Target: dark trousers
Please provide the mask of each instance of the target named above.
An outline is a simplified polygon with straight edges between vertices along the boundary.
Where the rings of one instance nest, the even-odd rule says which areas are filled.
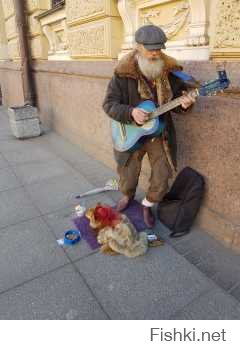
[[[163,145],[162,137],[153,137],[155,138],[150,138],[145,142],[141,148],[133,152],[127,162],[125,166],[118,166],[117,169],[120,179],[119,184],[121,192],[131,198],[133,198],[135,194],[140,174],[143,157],[147,153],[149,161],[151,168],[151,175],[149,181],[149,187],[146,195],[146,199],[151,202],[159,202],[168,190],[168,180],[172,174],[171,169],[169,164],[164,150]]]

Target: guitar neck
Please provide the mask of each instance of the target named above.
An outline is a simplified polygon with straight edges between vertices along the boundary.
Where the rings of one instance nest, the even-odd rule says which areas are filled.
[[[151,119],[153,119],[173,109],[182,104],[182,96],[181,96],[159,107],[151,113],[150,118]],[[189,95],[191,95],[195,97],[199,95],[198,92],[198,90],[197,89],[190,92]]]

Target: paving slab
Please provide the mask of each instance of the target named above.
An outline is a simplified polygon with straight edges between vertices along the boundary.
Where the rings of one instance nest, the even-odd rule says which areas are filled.
[[[0,120],[1,130],[5,130],[6,129],[10,130],[10,126],[9,119],[7,113],[6,107],[0,106]]]
[[[0,106],[0,140],[6,140],[12,138],[13,138],[12,132],[11,130],[9,121],[5,113],[4,108],[3,110]]]
[[[22,221],[26,220],[31,219],[40,215],[39,211],[35,208],[23,188],[16,188],[18,189],[13,189],[1,192],[0,193],[0,228],[15,224]]]
[[[80,147],[72,144],[67,141],[63,138],[54,133],[50,133],[45,135],[38,139],[38,144],[43,146],[47,144],[49,149],[50,149],[58,156],[64,159],[90,181],[94,185],[101,186],[99,185],[104,185],[106,181],[113,177],[116,177],[116,172],[99,161],[95,159],[86,153],[82,151]]]
[[[0,192],[19,187],[21,187],[21,183],[16,176],[12,169],[8,168],[4,168],[6,169],[0,169]]]
[[[0,292],[4,291],[47,272],[57,268],[66,264],[69,262],[64,252],[57,244],[52,234],[49,230],[48,227],[40,217],[17,225],[13,225],[5,229],[0,229],[0,237],[1,241],[0,250]]]
[[[232,288],[230,292],[230,294],[240,302],[240,284],[238,284],[238,285]]]
[[[182,310],[178,313],[169,318],[171,319],[200,320],[240,320],[240,304],[233,298],[217,287],[214,287],[212,290],[205,293],[188,305]]]
[[[1,152],[3,153],[11,151],[16,151],[19,149],[21,149],[23,151],[28,150],[31,146],[33,150],[34,149],[39,149],[39,145],[34,141],[31,139],[18,139],[15,137],[11,135],[9,135],[8,139],[4,140],[1,140],[0,138],[0,142]],[[41,146],[45,149],[47,147]]]
[[[1,151],[4,155],[5,159],[12,165],[17,165],[23,163],[33,162],[40,161],[44,161],[58,158],[54,153],[41,146],[41,147],[31,141],[27,140],[13,140],[1,141],[0,139],[0,145]]]
[[[0,169],[6,168],[9,167],[9,164],[1,154],[0,155]]]
[[[205,275],[209,277],[218,285],[223,289],[228,290],[238,283],[240,283],[240,255],[235,253],[229,249],[225,247],[215,240],[209,235],[195,227],[192,230],[191,235],[185,239],[185,243],[184,241],[180,242],[189,248],[190,253],[186,254],[185,256],[190,262],[194,263],[193,258],[196,261],[198,269],[202,271]],[[188,259],[191,254],[192,258]]]
[[[75,263],[77,267],[105,309],[112,319],[167,319],[173,314],[180,310],[201,294],[212,288],[212,283],[193,266],[188,263],[183,257],[178,255],[170,246],[166,245],[164,247],[156,248],[151,248],[146,255],[133,259],[120,256],[108,256],[98,253],[82,259]]]
[[[64,161],[61,159],[53,159],[55,160],[42,161],[27,163],[17,166],[13,167],[15,173],[23,185],[24,184],[32,184],[36,183],[53,178],[54,177],[63,176],[69,174],[77,174],[75,170]]]
[[[208,277],[212,279],[217,285],[227,291],[234,287],[235,285],[240,284],[240,255],[225,247],[211,236],[197,227],[192,227],[191,232],[185,236],[178,238],[170,238],[166,228],[158,222],[157,226],[160,230],[164,239],[179,253],[183,255],[189,262],[193,264]]]
[[[13,139],[13,137],[12,133],[10,129],[6,128],[1,125],[0,132],[0,141],[9,140],[9,139]]]
[[[6,293],[0,295],[0,319],[29,320],[47,320],[54,319],[58,320],[65,319],[69,320],[73,319],[90,320],[96,320],[107,319],[108,317],[89,290],[82,279],[72,266],[69,265],[25,284]],[[56,337],[63,337],[66,335],[56,333]]]
[[[42,181],[39,183],[25,186],[26,190],[34,203],[38,207],[42,214],[46,214],[63,208],[72,205],[73,207],[78,204],[77,200],[74,197],[80,193],[87,191],[94,187],[86,180],[86,178],[77,173],[75,174],[71,174],[65,175]]]
[[[233,288],[238,284],[240,283],[240,266],[238,265],[232,265],[232,267],[226,265],[223,267],[225,267],[222,271],[218,271],[212,278],[213,281],[222,288],[227,291],[231,290]]]

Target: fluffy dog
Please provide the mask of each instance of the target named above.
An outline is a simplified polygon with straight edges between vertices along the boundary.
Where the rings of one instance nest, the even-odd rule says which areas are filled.
[[[106,252],[106,244],[110,248],[115,252],[122,254],[128,257],[134,257],[142,255],[146,253],[148,246],[147,233],[143,232],[138,233],[135,228],[131,223],[129,219],[122,213],[120,222],[115,225],[117,226],[112,227],[108,227],[102,228],[99,232],[97,237],[98,241],[102,246],[101,251]]]
[[[96,208],[91,208],[87,210],[86,215],[90,222],[90,226],[94,229],[97,235],[97,239],[101,246],[100,250],[102,253],[114,255],[115,254],[122,254],[128,257],[136,257],[145,254],[148,248],[147,234],[143,232],[138,233],[126,215],[119,213],[115,211],[111,207],[105,206],[98,204]]]

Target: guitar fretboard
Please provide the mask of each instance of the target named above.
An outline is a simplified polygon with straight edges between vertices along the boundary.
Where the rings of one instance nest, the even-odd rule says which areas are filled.
[[[150,114],[150,119],[153,119],[173,109],[182,104],[182,96],[181,96],[159,107],[154,111]],[[195,97],[198,96],[198,89],[192,91],[188,94],[193,96]]]

